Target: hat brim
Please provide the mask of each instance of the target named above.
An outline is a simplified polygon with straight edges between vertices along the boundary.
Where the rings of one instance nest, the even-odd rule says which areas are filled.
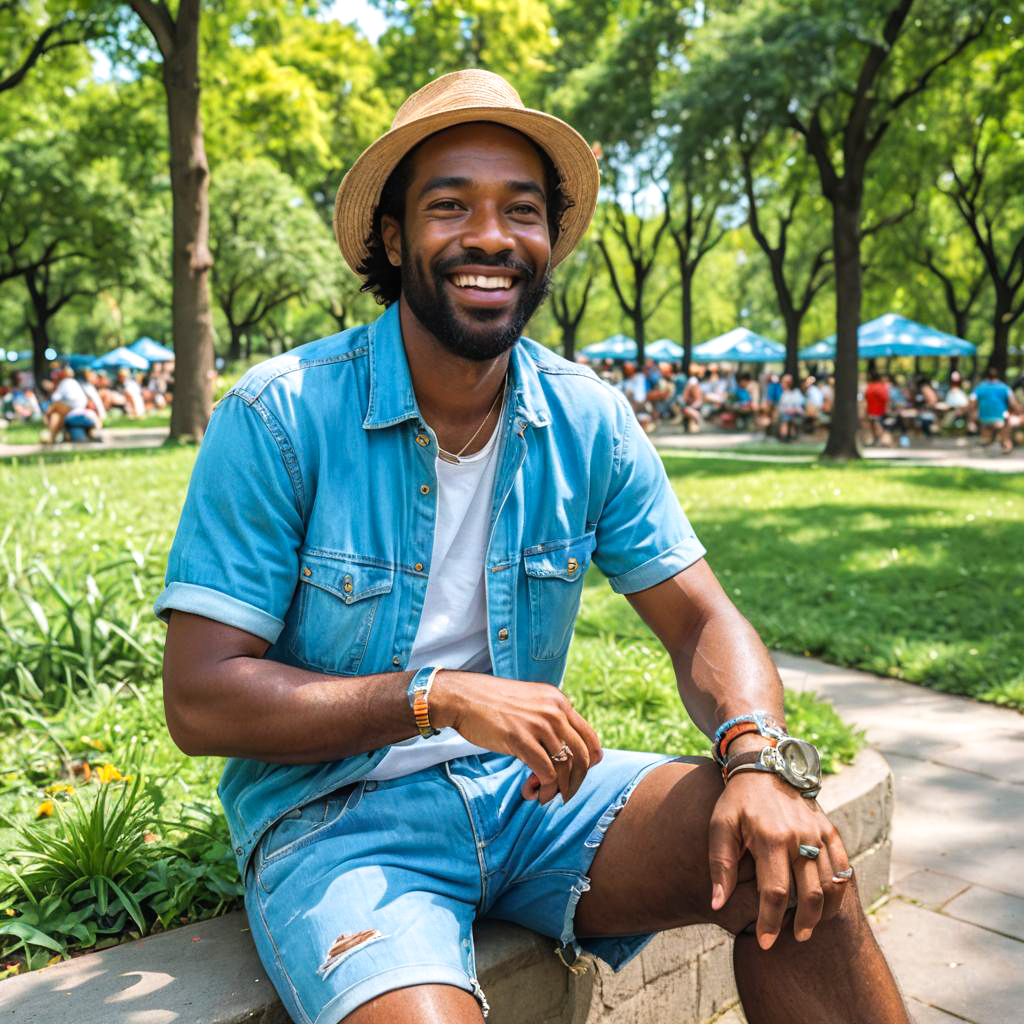
[[[563,213],[558,237],[552,249],[552,265],[558,264],[572,251],[588,227],[596,206],[599,183],[599,169],[593,152],[581,135],[565,122],[549,114],[528,108],[517,109],[504,106],[465,107],[426,116],[387,132],[364,151],[343,178],[336,197],[334,216],[334,231],[340,250],[348,265],[357,275],[368,254],[366,242],[372,231],[373,216],[386,180],[407,152],[428,136],[455,125],[480,121],[496,123],[519,131],[528,136],[548,154],[559,173],[562,188],[572,205]]]

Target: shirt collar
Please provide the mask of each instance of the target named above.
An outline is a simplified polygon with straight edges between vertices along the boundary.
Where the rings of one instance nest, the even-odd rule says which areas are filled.
[[[407,420],[420,418],[401,335],[399,315],[399,303],[395,301],[368,329],[369,377],[369,395],[368,408],[363,423],[365,429],[388,427]],[[516,413],[536,428],[550,424],[550,416],[536,363],[521,341],[511,350],[509,386]]]

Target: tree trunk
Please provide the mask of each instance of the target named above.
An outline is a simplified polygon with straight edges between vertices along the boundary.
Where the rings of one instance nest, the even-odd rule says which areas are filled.
[[[172,198],[172,329],[175,354],[175,386],[170,429],[171,439],[201,441],[212,411],[212,385],[214,373],[214,338],[208,274],[213,263],[208,244],[209,220],[208,184],[209,176],[200,111],[199,52],[199,4],[186,12],[183,4],[177,18],[173,51],[163,57],[163,77],[167,100]]]
[[[857,396],[858,376],[858,343],[857,335],[860,318],[862,289],[860,253],[860,201],[844,195],[844,190],[836,195],[833,202],[833,248],[835,263],[837,312],[836,317],[836,350],[834,404],[824,456],[835,459],[857,459],[861,456],[857,444],[858,414]]]
[[[794,381],[799,381],[799,347],[800,319],[793,311],[784,312],[785,334],[785,345],[786,351],[784,365],[784,373],[790,374]]]
[[[46,361],[44,353],[50,345],[48,334],[48,321],[50,315],[45,287],[41,288],[35,278],[36,270],[28,270],[23,276],[29,295],[32,317],[28,325],[32,341],[32,371],[37,387],[44,378]]]
[[[1009,360],[1009,345],[1010,323],[1007,305],[1000,301],[1001,297],[997,289],[996,308],[993,317],[993,344],[986,368],[996,367],[1002,376],[1007,371]]]
[[[692,289],[692,276],[682,272],[681,277],[681,321],[683,356],[683,373],[689,374],[689,368],[692,362],[693,342],[693,312]]]
[[[574,362],[576,357],[576,340],[577,330],[575,325],[570,322],[564,325],[562,331],[564,358]]]
[[[645,327],[645,319],[641,311],[642,291],[637,297],[637,313],[634,317],[634,337],[637,347],[637,366],[642,369],[645,361],[646,332]]]
[[[229,322],[230,337],[227,358],[229,362],[237,362],[241,359],[242,353],[242,331],[241,327]]]

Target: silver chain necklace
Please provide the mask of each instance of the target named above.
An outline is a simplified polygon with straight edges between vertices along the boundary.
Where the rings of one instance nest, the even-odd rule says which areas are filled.
[[[458,453],[452,453],[442,448],[438,441],[438,456],[447,463],[458,465],[461,461],[461,457],[471,445],[485,425],[498,402],[504,396],[507,383],[507,375],[502,386],[477,429]]]

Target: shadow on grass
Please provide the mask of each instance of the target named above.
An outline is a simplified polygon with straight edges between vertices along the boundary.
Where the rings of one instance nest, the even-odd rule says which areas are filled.
[[[795,509],[705,510],[698,531],[709,550],[709,562],[741,611],[749,618],[769,646],[992,701],[1024,708],[1024,581],[1015,552],[1024,551],[1024,523],[980,517],[974,522],[928,523],[938,510],[924,505],[810,504]],[[652,637],[625,600],[594,592],[587,595],[579,631],[648,639]]]

